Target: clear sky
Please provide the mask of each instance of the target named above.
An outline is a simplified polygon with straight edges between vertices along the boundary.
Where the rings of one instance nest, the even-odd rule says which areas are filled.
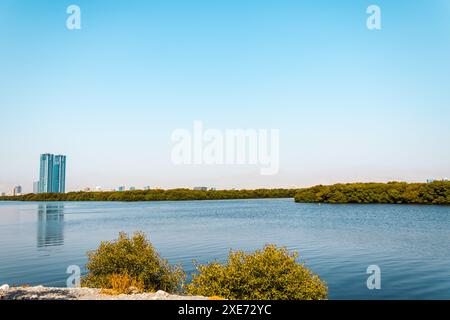
[[[110,189],[119,185],[171,188],[204,185],[220,188],[287,187],[351,181],[423,181],[428,178],[450,178],[450,0],[301,1],[297,0],[160,0],[156,1],[28,0],[0,0],[0,192],[9,192],[14,185],[22,185],[26,193],[32,191],[32,182],[38,178],[39,154],[47,152],[67,154],[67,190],[99,186]],[[178,128],[192,129],[194,120],[201,120],[205,127],[223,130],[229,128],[274,128],[280,130],[280,171],[275,176],[261,176],[258,167],[249,165],[176,166],[171,162],[172,132]],[[371,31],[366,28],[366,8],[372,4],[380,5],[382,15],[382,30]],[[74,3],[81,8],[81,30],[68,30],[66,8]]]

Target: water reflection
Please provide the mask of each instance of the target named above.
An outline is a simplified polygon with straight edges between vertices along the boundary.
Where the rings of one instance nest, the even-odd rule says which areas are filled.
[[[45,247],[60,246],[64,244],[64,204],[38,204],[38,221],[37,244],[38,247]]]

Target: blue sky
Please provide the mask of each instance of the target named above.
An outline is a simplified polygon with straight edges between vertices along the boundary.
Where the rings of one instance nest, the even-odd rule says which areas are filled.
[[[0,6],[0,192],[6,192],[19,183],[29,192],[38,175],[39,154],[46,152],[67,154],[67,190],[99,186],[110,188],[122,185],[141,187],[147,185],[164,188],[206,185],[220,188],[287,187],[351,181],[419,181],[450,176],[450,0],[349,1],[200,0],[188,1],[61,1],[1,0]],[[172,131],[178,128],[191,129],[194,120],[201,120],[207,128],[274,128],[280,130],[280,173],[272,176],[261,176],[256,166],[174,166],[170,159]],[[372,32],[366,28],[366,8],[372,4],[380,5],[382,15],[382,30]],[[80,6],[82,30],[66,29],[66,8],[72,4]]]

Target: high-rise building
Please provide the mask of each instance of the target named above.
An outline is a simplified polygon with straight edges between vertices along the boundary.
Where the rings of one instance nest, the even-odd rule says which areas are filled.
[[[48,154],[42,154],[40,157],[40,166],[39,187],[39,193],[47,193],[51,192],[51,187],[53,168],[53,163],[54,155]]]
[[[20,186],[15,186],[13,190],[13,194],[14,196],[21,195],[22,193],[22,187]]]
[[[52,180],[52,192],[57,193],[65,193],[65,183],[66,161],[66,156],[61,155],[57,155],[55,156],[54,157],[53,167]]]
[[[65,182],[66,160],[66,156],[60,155],[46,154],[42,154],[40,158],[40,170],[39,189],[39,193],[65,193]]]

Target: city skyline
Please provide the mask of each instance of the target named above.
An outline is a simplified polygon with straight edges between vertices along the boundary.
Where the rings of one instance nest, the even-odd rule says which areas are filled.
[[[6,44],[0,52],[0,88],[0,150],[0,191],[11,193],[15,185],[22,185],[24,193],[32,192],[38,169],[36,156],[47,150],[70,156],[66,192],[99,186],[109,190],[121,185],[170,188],[206,185],[220,189],[296,187],[343,182],[393,181],[422,182],[428,179],[443,179],[450,176],[449,122],[450,44],[447,40],[450,32],[450,6],[448,1],[376,1],[381,10],[382,24],[381,30],[369,30],[366,26],[368,1],[348,2],[336,6],[332,0],[321,0],[309,3],[296,1],[230,1],[213,3],[199,0],[189,4],[181,1],[134,3],[119,1],[109,5],[84,0],[76,1],[82,12],[81,30],[68,30],[66,9],[72,2],[30,2],[5,0],[0,3],[0,37]],[[171,161],[172,135],[177,128],[193,131],[193,122],[201,120],[205,128],[224,132],[230,129],[279,129],[279,173],[267,176],[260,175],[260,167],[252,165],[176,165]]]
[[[32,183],[32,192],[22,192],[23,189],[28,189],[19,184],[13,186],[11,194],[0,189],[0,194],[4,196],[9,194],[13,195],[17,195],[29,193],[45,193],[49,192],[60,193],[65,193],[66,157],[65,155],[57,155],[46,153],[40,155],[40,161],[39,180]],[[133,185],[123,184],[125,185],[103,187],[98,185],[94,187],[88,186],[84,186],[79,189],[72,189],[67,192],[74,192],[81,191],[88,192],[95,191],[99,192],[118,191],[146,190],[157,189],[164,189],[159,186],[151,186],[143,184],[142,186],[136,187]],[[179,186],[175,188],[185,188],[195,190],[217,190],[217,188],[209,186],[185,185],[187,186]],[[450,179],[446,177],[432,178],[428,178],[424,181],[414,181],[417,182],[422,182],[431,183],[435,181],[447,181]],[[390,180],[393,181],[407,181],[405,180]],[[234,187],[232,188],[222,188],[225,189],[235,189]],[[352,181],[356,183],[360,181]],[[370,181],[374,183],[378,181]]]

